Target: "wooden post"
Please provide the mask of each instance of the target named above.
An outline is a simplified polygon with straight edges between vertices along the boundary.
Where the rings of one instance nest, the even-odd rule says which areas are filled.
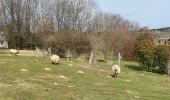
[[[170,81],[170,61],[169,59],[168,68],[168,78]]]
[[[70,49],[68,49],[67,60],[68,61],[70,61]]]
[[[120,67],[121,55],[122,54],[118,53],[118,59],[119,67]]]
[[[35,48],[36,53],[35,51],[37,57],[38,51],[39,50],[37,46],[35,47],[36,49]]]
[[[51,56],[51,48],[52,47],[48,48],[48,52],[50,58]]]
[[[42,52],[43,52],[43,58],[45,58],[45,54],[44,53],[45,53],[45,49],[43,48]]]
[[[91,51],[89,63],[90,65],[92,63],[93,55],[93,51]]]
[[[37,54],[37,46],[35,46],[35,54]]]

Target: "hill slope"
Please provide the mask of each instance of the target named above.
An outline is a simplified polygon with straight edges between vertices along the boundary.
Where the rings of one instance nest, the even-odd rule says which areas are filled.
[[[155,29],[151,29],[151,32],[157,37],[166,37],[166,36],[170,37],[170,27],[165,27],[163,28]]]
[[[166,76],[148,72],[144,72],[140,70],[139,66],[135,63],[131,62],[121,62],[121,70],[120,79],[115,79],[110,75],[112,75],[111,68],[112,64],[103,63],[99,63],[91,65],[86,64],[88,63],[74,61],[70,62],[66,62],[66,59],[62,59],[61,64],[59,65],[52,65],[48,58],[20,56],[12,56],[3,51],[0,51],[0,98],[3,100],[63,100],[122,100],[126,99],[131,100],[143,100],[147,99],[152,100],[169,100],[170,92],[170,84]],[[81,71],[85,73],[77,73]],[[68,64],[74,65],[72,66]]]

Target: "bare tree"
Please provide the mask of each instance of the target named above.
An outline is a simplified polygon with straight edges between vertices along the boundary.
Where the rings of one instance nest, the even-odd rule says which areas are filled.
[[[7,36],[10,48],[17,48],[21,49],[27,47],[28,44],[31,40],[31,25],[33,21],[32,21],[34,17],[35,13],[36,10],[34,9],[38,8],[38,1],[36,0],[1,0],[2,10],[1,17],[3,21],[4,22],[1,22],[5,28],[8,34]]]
[[[87,53],[93,50],[94,56],[101,55],[105,59],[112,58],[117,53],[122,51],[126,41],[128,40],[130,36],[132,31],[138,28],[138,25],[122,18],[121,16],[108,13],[98,12],[98,8],[97,4],[95,0],[0,0],[0,28],[7,33],[7,37],[9,44],[9,48],[20,48],[18,49],[30,48],[31,49],[37,45],[43,47],[47,48],[51,46],[58,51],[67,52],[68,49],[75,52],[79,55],[82,53]]]

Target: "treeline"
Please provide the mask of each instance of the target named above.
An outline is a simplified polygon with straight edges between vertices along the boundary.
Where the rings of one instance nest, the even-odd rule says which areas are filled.
[[[123,19],[121,16],[108,13],[104,13],[98,10],[98,6],[95,0],[0,0],[0,28],[6,35],[7,39],[9,43],[9,48],[26,49],[35,49],[36,46],[43,47],[43,48],[52,47],[54,52],[63,53],[67,52],[68,49],[77,57],[83,54],[88,53],[93,50],[96,57],[106,59],[113,59],[113,56],[120,52],[127,52],[128,47],[127,45],[133,43],[128,43],[128,41],[133,42],[134,36],[133,31],[139,28],[138,27],[137,23],[133,23],[126,19]]]

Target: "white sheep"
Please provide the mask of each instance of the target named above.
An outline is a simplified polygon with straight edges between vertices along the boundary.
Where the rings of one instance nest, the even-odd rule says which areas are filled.
[[[19,50],[14,49],[10,49],[9,51],[10,53],[15,55],[19,53]]]
[[[118,78],[118,74],[119,76],[121,69],[120,71],[120,67],[117,65],[113,65],[112,68],[112,70],[114,74],[115,78]]]
[[[52,64],[59,64],[60,63],[59,60],[60,62],[60,57],[57,55],[53,55],[50,57]]]

